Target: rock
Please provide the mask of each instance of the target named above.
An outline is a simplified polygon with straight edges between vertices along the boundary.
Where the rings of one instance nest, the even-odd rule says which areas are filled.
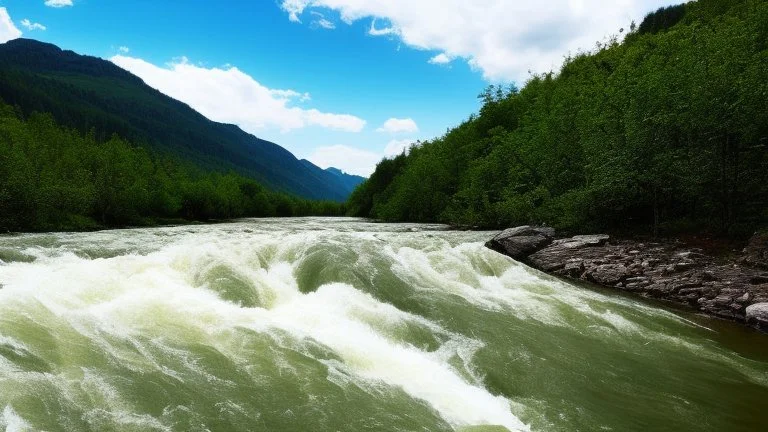
[[[498,235],[486,244],[487,247],[502,253],[516,260],[522,260],[526,258],[531,254],[538,251],[552,243],[555,233],[554,228],[544,227],[521,226],[519,227],[508,229]]]
[[[758,303],[750,305],[746,308],[745,317],[748,324],[756,326],[762,329],[768,330],[768,303]]]
[[[627,269],[624,265],[618,264],[605,264],[597,267],[590,275],[592,280],[597,283],[605,285],[612,285],[616,284],[626,277],[628,273]]]
[[[597,235],[580,235],[569,238],[558,240],[554,245],[569,249],[577,249],[587,247],[595,247],[604,245],[611,237],[602,233]]]
[[[750,240],[744,251],[745,256],[744,259],[744,263],[753,266],[761,268],[768,269],[768,233],[756,233]]]
[[[733,259],[720,259],[700,253],[697,248],[686,248],[684,243],[676,241],[664,241],[644,243],[622,239],[609,241],[608,235],[577,236],[555,240],[553,228],[524,226],[506,230],[487,243],[488,247],[543,271],[557,276],[586,281],[635,293],[640,296],[657,298],[687,306],[707,314],[740,322],[749,324],[768,333],[768,267],[762,269],[746,262],[744,257],[738,266]],[[753,244],[749,249],[751,256],[764,257]]]

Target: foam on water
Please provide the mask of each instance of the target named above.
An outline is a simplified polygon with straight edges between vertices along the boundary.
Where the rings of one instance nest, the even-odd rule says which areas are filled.
[[[174,386],[182,387],[197,378],[215,387],[234,389],[241,385],[227,370],[213,368],[189,347],[200,347],[249,372],[264,359],[244,357],[242,329],[267,338],[274,347],[258,354],[271,358],[280,370],[299,380],[304,371],[277,349],[298,353],[327,369],[326,379],[343,390],[353,385],[374,396],[396,388],[414,400],[423,401],[454,428],[495,424],[511,430],[530,430],[520,416],[531,414],[521,401],[488,389],[475,361],[478,350],[489,349],[485,341],[389,303],[378,278],[388,277],[409,290],[407,295],[439,304],[457,297],[476,309],[600,337],[638,337],[681,344],[713,361],[723,362],[760,382],[761,372],[718,352],[653,329],[620,311],[631,307],[638,314],[680,326],[688,325],[671,313],[574,287],[548,278],[483,248],[477,234],[427,232],[400,234],[365,224],[363,231],[351,220],[345,229],[327,230],[318,222],[295,223],[249,223],[203,227],[61,235],[57,238],[44,237],[46,246],[35,245],[43,237],[15,238],[13,247],[36,260],[0,263],[0,349],[0,385],[12,390],[0,395],[0,404],[7,404],[0,422],[9,431],[32,427],[9,404],[28,397],[23,385],[34,382],[60,393],[56,403],[81,409],[81,420],[93,427],[148,430],[172,430],[171,418],[193,415],[185,405],[165,406],[152,415],[138,408],[142,402],[123,392],[103,370],[125,371],[139,380],[156,372]],[[261,418],[233,400],[218,400],[215,407],[228,415]],[[3,316],[27,318],[35,326],[21,328]],[[255,375],[250,385],[257,391],[260,378]],[[520,359],[531,354],[517,351],[511,354]],[[309,401],[318,401],[319,395],[308,394]],[[3,351],[28,362],[5,357]],[[35,366],[39,371],[18,372]],[[324,410],[320,403],[313,410]]]

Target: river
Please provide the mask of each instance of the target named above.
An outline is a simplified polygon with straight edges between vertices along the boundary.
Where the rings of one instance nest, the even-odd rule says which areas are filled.
[[[483,247],[493,233],[449,231],[438,225],[377,224],[355,219],[253,219],[223,224],[75,233],[30,234],[0,237],[0,426],[9,431],[586,431],[763,431],[768,417],[768,338],[756,332],[666,309],[619,294],[572,285],[537,272]]]

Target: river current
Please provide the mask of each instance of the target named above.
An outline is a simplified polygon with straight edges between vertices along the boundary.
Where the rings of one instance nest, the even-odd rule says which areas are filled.
[[[438,225],[377,224],[355,219],[252,219],[224,224],[107,231],[0,236],[0,427],[8,431],[655,431],[759,431],[768,423],[768,355],[765,335],[601,290],[573,285],[540,273],[483,247],[493,233],[449,231]]]

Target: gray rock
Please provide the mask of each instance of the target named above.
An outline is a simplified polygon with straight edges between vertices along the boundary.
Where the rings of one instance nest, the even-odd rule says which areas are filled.
[[[555,233],[554,228],[544,227],[521,226],[519,227],[508,229],[498,235],[486,244],[487,247],[502,253],[516,260],[522,260],[526,258],[531,254],[538,251],[552,243]]]
[[[627,269],[624,265],[618,264],[606,264],[598,266],[590,275],[594,282],[605,285],[615,285],[628,275]]]
[[[558,240],[555,245],[568,249],[578,249],[586,247],[595,247],[604,245],[611,237],[602,233],[597,235],[580,235],[569,238]]]
[[[746,309],[745,315],[747,323],[758,326],[760,328],[764,329],[768,329],[768,303],[757,303],[749,306]]]

